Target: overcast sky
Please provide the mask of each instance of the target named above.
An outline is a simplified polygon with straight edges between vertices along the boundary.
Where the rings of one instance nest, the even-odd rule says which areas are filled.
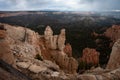
[[[0,11],[13,11],[28,10],[53,10],[68,11],[102,11],[106,10],[104,11],[109,10],[107,11],[114,10],[120,10],[120,0],[0,0]]]

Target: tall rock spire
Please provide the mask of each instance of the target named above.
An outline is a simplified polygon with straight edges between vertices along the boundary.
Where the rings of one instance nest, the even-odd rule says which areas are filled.
[[[62,29],[60,34],[58,38],[58,49],[62,51],[63,51],[64,47],[65,47],[65,42],[66,38],[65,33],[65,29]]]
[[[45,38],[47,40],[49,40],[50,37],[53,36],[53,32],[50,26],[47,26],[44,32]]]
[[[115,69],[120,67],[120,39],[118,39],[114,44],[112,48],[112,50],[109,61],[108,60],[107,68],[110,69]]]

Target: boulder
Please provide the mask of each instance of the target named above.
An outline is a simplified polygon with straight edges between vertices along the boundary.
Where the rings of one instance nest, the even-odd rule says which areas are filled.
[[[37,73],[47,70],[47,67],[43,66],[38,66],[34,64],[30,66],[29,69],[31,72]]]
[[[59,74],[61,73],[57,72],[53,72],[51,76],[54,77],[59,77]]]
[[[18,67],[25,68],[25,69],[29,67],[31,64],[32,63],[24,62],[17,62],[16,64]]]
[[[48,67],[50,69],[54,69],[52,70],[59,71],[60,70],[59,66],[51,61],[47,60],[44,60],[43,63],[43,65]]]

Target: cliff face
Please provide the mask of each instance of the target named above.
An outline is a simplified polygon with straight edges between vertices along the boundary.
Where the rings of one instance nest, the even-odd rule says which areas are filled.
[[[51,28],[49,27],[51,26],[47,26],[44,33],[44,38],[42,38],[46,40],[43,42],[44,44],[41,45],[43,47],[43,45],[44,45],[44,48],[42,48],[41,54],[42,53],[44,56],[42,57],[48,60],[51,60],[55,62],[59,65],[61,69],[65,71],[67,73],[71,73],[75,74],[77,69],[78,65],[77,61],[72,57],[72,49],[70,45],[66,45],[65,47],[65,42],[66,38],[65,33],[65,29],[62,29],[59,35],[53,35],[53,32]],[[45,56],[49,55],[48,57]],[[45,46],[44,43],[45,44],[46,44]]]
[[[10,25],[4,24],[5,30],[6,28],[7,36],[6,40],[9,42],[11,50],[14,55],[25,57],[33,57],[37,54],[41,54],[40,49],[41,48],[37,45],[39,41],[39,35],[33,31],[32,30],[21,27],[15,27]]]
[[[120,26],[118,25],[114,25],[110,28],[108,28],[104,34],[105,36],[109,38],[114,42],[116,42],[120,37]]]
[[[112,50],[109,61],[107,65],[107,68],[110,69],[115,69],[120,67],[120,39],[118,39],[117,42],[115,42],[112,48]]]
[[[71,73],[75,74],[77,69],[78,64],[76,60],[71,56],[68,56],[72,54],[73,53],[68,54],[68,52],[64,52],[66,36],[65,35],[65,29],[62,29],[59,35],[53,35],[53,32],[49,25],[47,26],[44,33],[45,33],[44,35],[40,35],[37,33],[27,28],[24,28],[19,26],[15,27],[7,24],[0,24],[1,25],[3,26],[5,30],[1,30],[0,33],[1,36],[0,37],[2,40],[0,43],[3,46],[0,46],[1,51],[4,51],[0,54],[6,53],[10,53],[11,56],[12,54],[15,59],[13,59],[15,63],[16,64],[19,59],[17,58],[36,58],[37,55],[39,55],[41,59],[45,60],[49,60],[53,62],[57,63],[63,71],[67,73]],[[1,58],[8,59],[10,58],[6,57],[10,55],[6,55],[5,57],[1,56]],[[5,52],[5,51],[9,51],[10,52]],[[12,60],[7,60],[10,61],[11,61]],[[4,39],[5,36],[5,41]],[[10,63],[12,62],[8,62]],[[7,50],[8,49],[10,50]]]
[[[0,31],[0,59],[1,59],[8,63],[12,65],[14,65],[14,60],[15,62],[13,54],[11,52],[9,44],[7,40],[6,39],[7,33],[3,26],[1,24]]]
[[[120,64],[119,56],[120,48],[120,40],[119,40],[114,44],[110,58],[110,59],[107,66],[108,69],[117,69],[113,71],[107,71],[107,73],[106,74],[106,70],[99,71],[99,69],[88,75],[88,73],[83,75],[72,75],[75,74],[78,67],[78,63],[72,56],[72,48],[70,44],[66,44],[65,46],[66,35],[65,37],[65,29],[62,29],[59,35],[53,35],[54,33],[50,27],[51,26],[46,27],[44,34],[45,35],[40,35],[37,33],[27,28],[25,28],[18,26],[17,27],[5,24],[0,24],[0,59],[1,59],[4,61],[8,63],[18,70],[19,70],[29,77],[34,80],[79,80],[86,80],[84,79],[95,80],[100,79],[104,80],[111,79],[114,77],[119,80],[118,75],[119,77],[120,68],[119,70]],[[97,65],[99,62],[99,51],[98,53],[95,49],[85,48],[83,51],[83,55],[81,59],[83,61],[87,63],[87,64],[91,64]],[[1,66],[1,60],[0,61],[0,72],[2,73],[2,70],[5,74],[1,74],[2,75],[3,75],[0,79],[6,77],[4,76],[9,77],[14,76],[9,74],[8,70],[6,76],[6,71],[3,70],[3,63]],[[19,78],[18,74],[15,78],[19,79]],[[16,72],[16,71],[10,68],[9,67],[10,71],[12,70]],[[100,72],[98,75],[97,72]],[[112,72],[113,74],[113,75],[111,74]],[[102,75],[104,74],[105,76]],[[97,79],[96,77],[97,74]]]

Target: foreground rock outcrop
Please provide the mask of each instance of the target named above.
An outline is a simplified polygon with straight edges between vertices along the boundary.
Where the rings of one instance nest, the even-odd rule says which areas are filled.
[[[1,60],[3,57],[4,61],[8,61],[8,63],[17,65],[22,66],[20,62],[18,65],[19,59],[20,58],[26,58],[35,59],[46,60],[52,61],[51,64],[54,63],[60,67],[60,70],[62,70],[66,73],[72,74],[76,74],[77,69],[78,65],[77,61],[72,57],[72,50],[71,47],[68,46],[67,49],[69,48],[69,50],[65,52],[64,52],[66,36],[65,35],[65,29],[62,29],[59,35],[53,35],[53,32],[49,25],[47,26],[45,30],[44,35],[39,35],[38,33],[31,30],[27,28],[25,28],[18,26],[13,26],[6,24],[0,24],[1,25],[2,25],[5,30],[1,30],[0,33],[1,36],[0,37],[1,38],[0,43],[1,46],[0,47],[1,51],[0,54]],[[47,69],[37,65],[32,65],[28,70],[38,73],[39,73],[40,69]],[[25,63],[22,63],[24,68],[28,67],[29,65]],[[71,50],[71,53],[68,52],[70,52]],[[37,68],[36,70],[34,69]],[[4,54],[5,53],[7,54]],[[6,56],[3,56],[4,55]],[[53,69],[53,66],[52,67]]]
[[[77,76],[77,80],[120,80],[120,68],[113,70],[113,71],[101,69],[99,68],[94,69],[96,70],[92,70],[85,73],[81,75]]]
[[[13,26],[6,24],[0,24],[0,60],[1,58],[3,60],[1,64],[1,60],[0,61],[0,73],[4,73],[5,74],[0,74],[0,79],[6,80],[5,77],[8,78],[12,77],[12,78],[8,80],[19,80],[17,79],[24,80],[29,80],[30,78],[33,80],[100,80],[98,79],[105,80],[110,80],[114,78],[114,79],[119,80],[120,78],[120,71],[119,66],[120,68],[119,61],[119,54],[120,40],[119,40],[114,44],[110,58],[109,63],[108,61],[107,69],[95,68],[97,69],[87,71],[86,70],[84,74],[77,74],[78,64],[77,60],[76,59],[72,57],[72,48],[70,44],[66,44],[65,46],[66,36],[65,29],[62,29],[58,35],[53,35],[54,33],[50,26],[47,26],[45,30],[44,35],[39,35],[38,33],[31,30],[27,28],[25,28],[18,26]],[[80,60],[88,64],[98,65],[99,63],[99,52],[98,52],[94,49],[89,48],[85,48],[83,51],[83,55],[81,59]],[[5,60],[6,63],[7,61],[6,66],[12,65],[9,69],[5,67],[4,63]],[[21,76],[18,76],[16,72],[19,72],[17,73]],[[16,73],[16,75],[14,74],[12,73]]]
[[[15,60],[13,55],[10,49],[9,43],[8,42],[6,38],[7,34],[6,30],[5,30],[3,25],[0,25],[0,59],[1,59],[8,63],[9,64],[14,65]]]
[[[0,80],[32,80],[30,78],[16,69],[7,63],[0,59]]]
[[[107,65],[107,68],[110,69],[115,69],[120,67],[120,39],[118,39],[117,42],[115,42],[112,48],[112,50],[109,61]]]

